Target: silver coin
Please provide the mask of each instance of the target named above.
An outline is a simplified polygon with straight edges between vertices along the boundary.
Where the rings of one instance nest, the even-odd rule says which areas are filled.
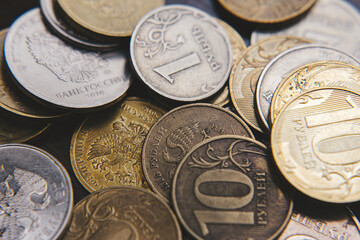
[[[81,35],[74,30],[59,17],[55,10],[56,0],[40,0],[41,11],[49,27],[63,40],[80,47],[97,50],[108,50],[113,49],[119,46],[118,44],[101,43],[88,38],[85,36]]]
[[[195,101],[204,99],[214,94],[223,87],[229,75],[232,65],[232,51],[231,42],[226,32],[215,19],[204,12],[192,7],[180,5],[171,5],[158,8],[150,12],[141,19],[135,28],[131,37],[130,48],[131,59],[134,67],[137,73],[146,85],[159,94],[170,99],[178,101]]]
[[[348,63],[356,66],[360,65],[360,62],[356,58],[351,56],[346,53],[331,47],[314,44],[308,44],[289,49],[279,54],[269,62],[260,75],[256,90],[256,102],[259,115],[264,125],[269,129],[270,106],[272,97],[277,87],[284,77],[285,77],[292,71],[299,67],[312,62],[333,60]]]
[[[73,203],[73,196],[70,178],[65,170],[55,158],[42,150],[28,145],[11,144],[0,145],[0,210],[1,238],[9,240],[28,239],[57,239],[69,222]]]
[[[322,44],[332,46],[347,52],[359,58],[360,58],[360,15],[358,10],[351,4],[343,0],[318,0],[317,2],[304,19],[294,25],[275,32],[252,32],[251,41],[252,44],[267,37],[275,35],[291,35],[300,36]]]
[[[115,102],[126,92],[131,83],[130,75],[131,71],[126,53],[120,50],[116,51],[103,53],[86,51],[75,48],[65,43],[49,32],[43,22],[41,16],[39,8],[28,11],[17,19],[11,26],[8,32],[5,40],[4,51],[5,58],[11,72],[24,91],[35,98],[35,99],[52,105],[70,110],[81,110],[103,106]]]

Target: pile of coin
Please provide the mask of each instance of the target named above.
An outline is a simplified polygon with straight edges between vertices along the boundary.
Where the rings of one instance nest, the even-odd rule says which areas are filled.
[[[4,124],[0,148],[0,223],[0,237],[6,239],[216,239],[266,239],[305,240],[328,239],[345,240],[360,239],[360,224],[355,215],[356,202],[360,201],[360,165],[359,161],[360,137],[360,57],[359,39],[349,38],[346,34],[360,30],[360,13],[345,0],[240,1],[220,0],[218,7],[230,12],[245,24],[271,28],[272,32],[254,31],[251,37],[251,44],[248,48],[241,36],[228,24],[195,7],[176,4],[165,5],[165,1],[128,1],[40,0],[40,7],[26,12],[0,33],[0,40],[4,50],[0,60],[1,68],[0,125]],[[61,127],[61,121],[74,123],[68,157],[60,160],[40,148],[22,143],[41,135],[46,139],[46,132],[54,124]],[[89,192],[83,199],[72,187],[71,179],[75,187],[78,182]],[[334,13],[332,18],[323,19],[323,8]],[[71,169],[63,169],[71,163]]]

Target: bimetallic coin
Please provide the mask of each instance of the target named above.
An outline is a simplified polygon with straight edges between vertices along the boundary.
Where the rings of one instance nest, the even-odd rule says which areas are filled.
[[[252,44],[255,42],[273,35],[295,35],[310,39],[321,44],[335,47],[356,56],[360,59],[360,15],[358,10],[350,2],[343,0],[318,0],[317,2],[304,19],[291,26],[276,32],[253,32],[251,39]]]
[[[307,90],[322,87],[341,87],[345,89],[352,90],[360,93],[360,68],[347,64],[339,62],[316,62],[314,63],[308,64],[294,71],[284,78],[277,88],[272,99],[270,111],[271,123],[273,123],[278,114],[279,114],[284,106],[290,99],[295,97]]]
[[[118,51],[102,53],[80,50],[68,45],[50,33],[46,28],[42,21],[39,9],[33,9],[24,14],[15,21],[10,28],[6,36],[4,50],[5,58],[10,70],[19,84],[25,92],[39,101],[55,106],[72,110],[85,110],[104,106],[117,101],[122,97],[130,85],[130,68],[126,53],[119,50]]]
[[[282,80],[285,77],[294,70],[306,64],[319,61],[338,61],[347,63],[356,66],[360,65],[359,60],[346,53],[331,47],[313,44],[306,44],[308,45],[299,46],[289,49],[281,53],[269,62],[260,75],[256,89],[256,102],[259,115],[265,127],[269,129],[270,115],[270,106],[273,95],[277,87]]]
[[[90,39],[78,33],[67,24],[63,21],[61,17],[59,17],[56,11],[56,0],[40,0],[41,11],[45,19],[49,26],[59,37],[68,42],[77,46],[97,50],[109,50],[118,47],[118,44],[114,44],[102,43],[92,39]]]
[[[141,150],[146,136],[150,128],[165,111],[147,101],[136,98],[129,98],[105,111],[95,113],[87,118],[75,132],[72,138],[70,153],[71,163],[76,176],[84,187],[91,192],[108,187],[116,186],[129,185],[148,188],[148,184],[145,179],[141,164]]]
[[[188,102],[206,99],[220,90],[224,85],[228,78],[232,65],[232,60],[233,56],[231,42],[226,32],[221,26],[218,21],[204,12],[192,7],[180,5],[170,5],[155,9],[142,18],[135,28],[131,38],[130,47],[131,59],[135,70],[145,84],[153,90],[164,97],[174,100]]]
[[[260,1],[248,0],[236,1],[238,0],[219,0],[223,7],[236,16],[245,20],[258,23],[277,23],[286,21],[296,17],[300,15],[306,11],[314,4],[316,0],[264,0]]]
[[[185,155],[191,150],[193,146],[211,137],[227,134],[231,134],[250,137],[254,137],[251,131],[243,121],[234,114],[222,108],[210,104],[198,103],[196,104],[191,104],[179,107],[167,113],[156,122],[147,135],[142,152],[142,160],[145,176],[152,190],[170,201],[172,179],[173,179],[176,168]]]
[[[62,9],[75,23],[84,28],[96,33],[112,37],[119,37],[130,36],[136,24],[146,13],[155,8],[164,5],[165,1],[163,0],[138,0],[134,1],[122,0],[91,1],[83,0],[79,0],[75,1],[71,0],[57,0]]]
[[[261,73],[264,68],[275,56],[284,51],[295,46],[306,44],[311,42],[303,38],[288,36],[277,36],[265,39],[249,47],[237,61],[232,70],[229,81],[230,91],[230,95],[234,106],[239,115],[252,127],[258,131],[262,132],[260,124],[256,115],[255,102],[255,93],[258,80]]]
[[[331,88],[320,88],[307,91],[291,100],[285,105],[283,110],[277,117],[271,130],[271,140],[272,150],[276,164],[286,179],[297,189],[308,196],[325,202],[338,203],[348,203],[360,200],[360,179],[358,178],[360,166],[359,155],[360,117],[360,94],[346,90]]]
[[[226,135],[212,138],[195,146],[183,159],[176,171],[173,183],[172,196],[175,211],[182,225],[197,239],[237,239],[245,240],[254,239],[258,240],[273,239],[281,232],[289,220],[293,204],[275,183],[272,173],[268,165],[269,158],[267,154],[266,146],[255,140],[245,137]]]
[[[167,204],[156,195],[148,191],[139,188],[122,186],[124,187],[109,188],[95,192],[83,199],[75,206],[69,229],[64,236],[63,240],[81,239],[104,240],[123,240],[139,240],[144,239],[153,240],[157,239],[162,240],[181,240],[181,230],[175,215]]]
[[[71,214],[73,202],[73,196],[70,178],[65,170],[59,162],[52,156],[40,149],[28,145],[10,144],[0,145],[0,154],[1,196],[0,203],[2,215],[0,213],[1,231],[1,237],[8,240],[29,239],[58,239],[67,225],[69,221]]]

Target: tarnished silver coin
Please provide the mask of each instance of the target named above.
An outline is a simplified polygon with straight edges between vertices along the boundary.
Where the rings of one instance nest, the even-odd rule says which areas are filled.
[[[73,201],[73,196],[70,178],[61,164],[52,156],[40,149],[29,145],[11,144],[0,145],[0,208],[1,238],[9,240],[28,239],[57,239],[62,233],[69,221],[72,209]]]
[[[318,0],[317,2],[305,18],[297,23],[286,28],[275,32],[253,32],[251,39],[252,44],[260,40],[273,35],[291,35],[300,36],[314,41],[315,42],[332,46],[347,52],[359,58],[360,56],[360,13],[352,4],[344,0]]]
[[[314,44],[308,44],[306,45],[298,46],[287,50],[281,53],[269,62],[260,75],[256,90],[256,102],[259,115],[264,125],[269,129],[269,124],[270,108],[272,97],[277,87],[284,77],[292,71],[299,67],[309,63],[320,61],[328,61],[333,60],[348,63],[356,66],[360,65],[359,60],[346,53],[331,47]]]
[[[65,23],[58,15],[55,9],[56,0],[40,0],[41,11],[43,15],[45,20],[48,24],[48,25],[57,35],[59,37],[65,41],[67,41],[71,44],[89,49],[108,50],[113,49],[119,46],[119,44],[106,43],[102,43],[97,41],[93,39],[89,39],[87,36],[81,35],[70,27],[69,24]]]
[[[130,75],[131,71],[126,52],[118,51],[103,53],[86,51],[78,49],[66,44],[48,31],[41,18],[40,10],[38,8],[29,11],[21,16],[13,23],[8,32],[5,41],[4,50],[5,58],[11,72],[23,90],[35,99],[44,103],[54,106],[71,110],[81,110],[100,107],[113,103],[120,99],[130,86],[131,80]]]
[[[159,94],[172,100],[190,102],[204,99],[211,96],[221,89],[227,80],[232,66],[232,59],[233,55],[232,51],[231,42],[226,32],[216,19],[204,12],[192,7],[181,5],[167,5],[169,6],[160,7],[150,12],[141,19],[135,28],[131,37],[130,48],[131,59],[135,70],[145,84]]]

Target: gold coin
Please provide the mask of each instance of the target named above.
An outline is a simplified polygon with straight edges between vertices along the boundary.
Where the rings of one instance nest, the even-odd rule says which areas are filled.
[[[309,9],[317,0],[263,0],[259,1],[255,0],[244,0],[240,1],[236,0],[219,0],[223,7],[234,15],[247,21],[259,23],[277,23],[287,21],[300,15]]]
[[[84,187],[91,192],[105,188],[115,186],[129,185],[141,187],[149,189],[142,170],[141,161],[141,151],[146,136],[150,128],[165,111],[149,102],[136,98],[127,98],[122,103],[104,111],[95,113],[87,118],[73,135],[70,152],[71,164],[76,176]]]
[[[271,124],[273,123],[276,117],[281,111],[285,104],[292,98],[299,95],[306,90],[321,87],[340,87],[358,92],[360,92],[360,68],[345,63],[325,61],[327,62],[316,62],[305,65],[293,71],[283,79],[277,88],[273,96],[270,109]]]
[[[255,91],[260,74],[265,67],[275,56],[284,51],[295,46],[310,43],[310,41],[302,38],[290,36],[275,36],[263,40],[249,47],[245,52],[242,57],[238,59],[231,73],[229,82],[231,99],[236,110],[241,117],[252,127],[258,131],[261,132],[260,124],[255,113]]]
[[[163,0],[138,0],[134,1],[122,0],[97,0],[93,1],[83,0],[57,0],[61,8],[70,19],[83,28],[99,34],[111,37],[119,37],[130,36],[136,24],[146,13],[155,8],[164,5],[165,1]],[[156,21],[164,21],[161,19],[153,19]]]
[[[360,94],[348,90],[336,88],[319,88],[306,91],[288,102],[284,107],[283,111],[279,114],[274,123],[271,134],[271,142],[274,159],[280,171],[293,186],[301,192],[311,197],[325,202],[336,203],[348,203],[360,200],[360,131]]]
[[[58,117],[66,115],[67,113],[50,109],[34,101],[25,95],[18,88],[15,84],[11,82],[11,77],[6,65],[5,59],[2,51],[0,51],[0,107],[14,114],[26,117],[40,119],[46,119]],[[3,29],[5,30],[0,31],[0,49],[3,49],[4,40],[8,29]]]

